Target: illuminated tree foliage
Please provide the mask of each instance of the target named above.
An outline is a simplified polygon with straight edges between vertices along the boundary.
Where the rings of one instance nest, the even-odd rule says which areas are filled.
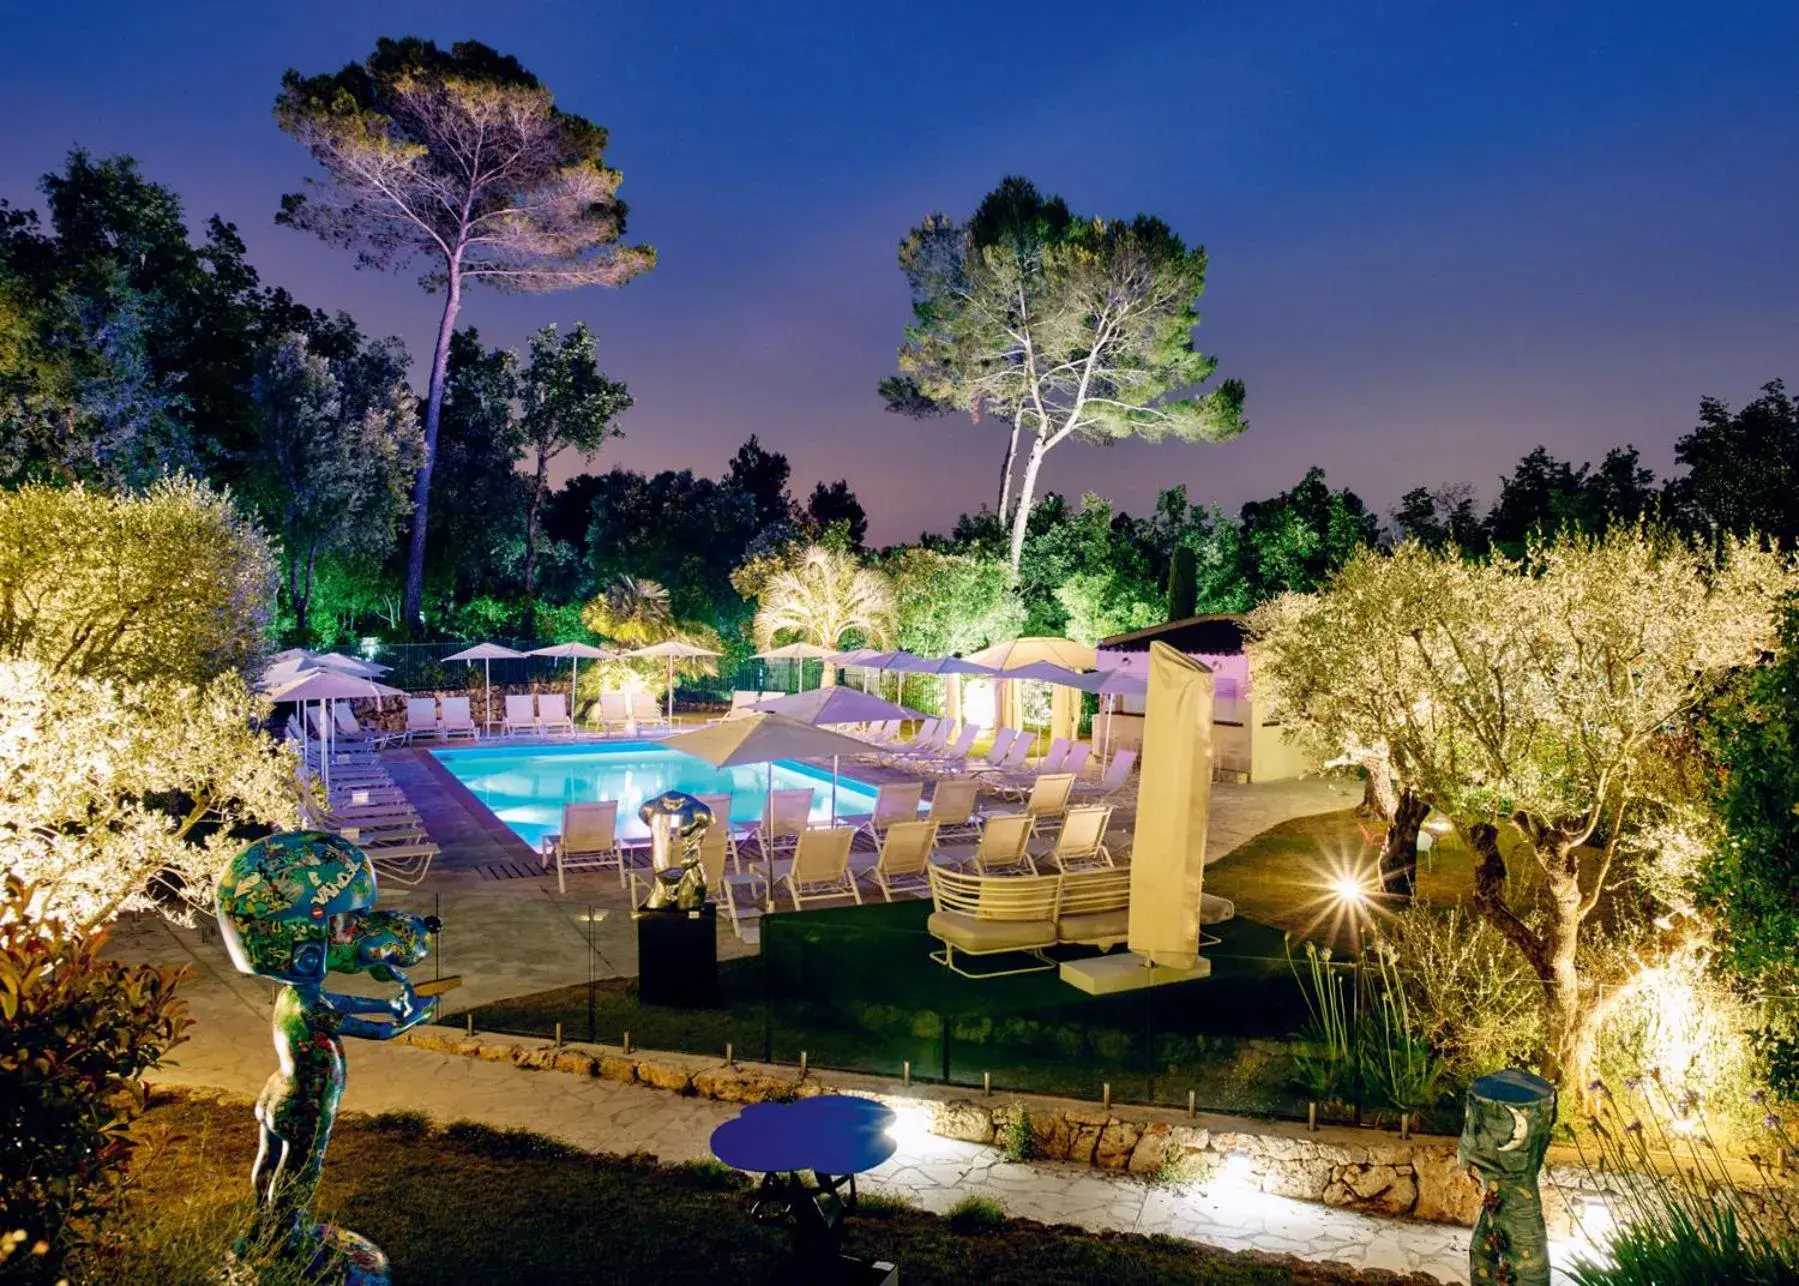
[[[423,283],[445,292],[424,409],[424,455],[416,482],[403,611],[409,627],[419,626],[431,484],[450,344],[466,285],[480,283],[505,291],[534,292],[623,283],[654,266],[653,250],[623,244],[626,209],[616,196],[622,175],[601,160],[608,136],[603,127],[557,108],[548,90],[516,60],[471,40],[441,51],[432,41],[381,39],[369,59],[330,75],[285,74],[274,112],[279,126],[304,146],[326,173],[283,201],[278,221],[358,251],[361,264],[398,269],[421,258],[428,264]]]
[[[263,511],[277,517],[286,572],[285,583],[296,631],[305,637],[319,557],[380,559],[393,545],[399,522],[411,511],[410,486],[422,448],[415,399],[405,380],[406,352],[397,338],[370,345],[345,360],[331,360],[312,349],[305,335],[287,335],[270,354],[253,382],[253,397],[261,418],[259,444],[249,476]]]
[[[764,648],[782,639],[797,639],[836,649],[850,636],[879,645],[890,640],[895,622],[891,582],[880,570],[862,565],[851,552],[822,546],[800,548],[755,588],[759,604],[753,623],[753,637]]]
[[[1042,461],[1049,451],[1071,438],[1105,443],[1135,437],[1148,440],[1223,441],[1245,430],[1243,385],[1228,379],[1206,394],[1194,392],[1211,379],[1217,363],[1192,345],[1207,266],[1204,249],[1190,248],[1161,221],[1144,214],[1122,221],[1075,216],[1059,197],[1041,195],[1028,180],[1010,176],[962,223],[936,213],[906,235],[898,254],[913,297],[912,320],[898,358],[899,376],[881,386],[890,407],[910,414],[951,408],[1011,426],[997,509],[1001,523],[1010,527],[1009,562],[1016,572],[1022,559]],[[1020,447],[1027,453],[1015,489],[1011,478]]]
[[[1684,898],[1705,829],[1702,788],[1690,766],[1695,720],[1739,670],[1759,663],[1776,643],[1778,603],[1795,579],[1781,559],[1746,544],[1728,543],[1715,554],[1660,533],[1617,527],[1605,535],[1530,544],[1524,559],[1472,563],[1407,542],[1388,555],[1359,552],[1314,595],[1286,595],[1253,614],[1252,663],[1282,720],[1327,757],[1360,747],[1384,754],[1400,784],[1452,819],[1476,855],[1475,906],[1521,955],[1540,986],[1547,1039],[1545,1072],[1576,1092],[1584,1088],[1603,1008],[1601,985],[1620,981],[1594,964],[1595,913],[1603,896],[1644,905],[1678,937],[1694,927]]]

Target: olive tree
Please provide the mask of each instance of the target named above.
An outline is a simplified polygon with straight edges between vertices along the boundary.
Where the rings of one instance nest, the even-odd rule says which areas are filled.
[[[217,876],[249,825],[291,825],[296,801],[291,759],[255,727],[268,710],[243,677],[263,651],[274,586],[274,559],[262,534],[235,515],[227,498],[189,480],[159,482],[144,496],[31,486],[0,494],[0,865],[33,887],[33,910],[87,930],[128,909],[156,905],[176,910],[207,903]]]
[[[1647,918],[1666,922],[1692,873],[1671,869],[1705,850],[1694,838],[1705,821],[1700,775],[1692,771],[1694,720],[1740,669],[1759,664],[1776,643],[1778,603],[1796,582],[1786,562],[1751,543],[1729,542],[1714,552],[1644,528],[1615,528],[1606,534],[1531,544],[1520,560],[1465,561],[1454,549],[1434,551],[1408,541],[1388,555],[1362,550],[1315,594],[1284,596],[1252,614],[1251,664],[1280,719],[1324,754],[1363,749],[1384,757],[1401,786],[1452,820],[1475,854],[1473,905],[1521,955],[1540,987],[1546,1044],[1544,1072],[1577,1093],[1584,1088],[1607,998],[1624,993],[1598,964],[1596,911],[1607,892],[1659,909]]]
[[[654,251],[622,243],[627,208],[616,196],[622,175],[601,160],[608,136],[604,127],[558,108],[548,89],[515,59],[471,40],[442,51],[431,41],[381,39],[369,59],[330,74],[285,73],[275,111],[278,125],[306,148],[325,172],[302,193],[286,195],[277,221],[358,251],[363,265],[397,269],[422,258],[428,266],[422,284],[445,292],[424,405],[424,454],[416,478],[403,611],[409,629],[419,625],[432,474],[450,345],[466,286],[478,283],[511,292],[544,292],[593,285],[620,285],[653,266]]]

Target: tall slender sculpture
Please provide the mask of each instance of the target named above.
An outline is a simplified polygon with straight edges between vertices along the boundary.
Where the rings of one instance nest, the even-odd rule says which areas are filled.
[[[1556,1090],[1549,1082],[1521,1069],[1509,1069],[1477,1079],[1468,1091],[1458,1157],[1483,1185],[1483,1198],[1470,1245],[1470,1280],[1473,1286],[1549,1286],[1550,1274],[1546,1227],[1538,1180],[1557,1115]]]
[[[242,972],[283,982],[273,1007],[273,1037],[279,1064],[254,1106],[261,1139],[252,1174],[257,1208],[231,1251],[232,1264],[265,1252],[300,1265],[310,1279],[342,1281],[349,1286],[377,1286],[390,1280],[387,1258],[373,1243],[349,1230],[311,1220],[310,1208],[345,1084],[344,1035],[385,1041],[435,1015],[436,1000],[421,998],[402,970],[426,958],[435,919],[376,909],[376,877],[368,857],[347,839],[321,832],[278,833],[253,843],[234,858],[220,882],[216,900],[220,929],[234,965]],[[359,997],[324,990],[328,973],[362,973],[400,988],[390,999]]]

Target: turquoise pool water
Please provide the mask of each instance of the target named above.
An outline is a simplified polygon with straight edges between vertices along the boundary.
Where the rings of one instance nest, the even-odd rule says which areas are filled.
[[[622,837],[647,838],[647,829],[637,816],[644,801],[671,789],[696,794],[729,793],[732,822],[754,824],[761,819],[770,766],[764,764],[718,769],[693,756],[649,742],[614,742],[601,745],[556,745],[434,750],[430,752],[455,778],[527,844],[536,849],[544,835],[561,831],[561,807],[568,802],[619,801],[619,831]],[[828,824],[831,814],[831,775],[829,770],[784,760],[773,765],[774,789],[814,788],[813,823]],[[872,813],[877,788],[842,775],[838,778],[837,811],[840,816]]]

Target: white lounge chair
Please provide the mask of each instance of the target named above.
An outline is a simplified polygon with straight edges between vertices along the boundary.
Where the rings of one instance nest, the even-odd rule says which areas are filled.
[[[857,904],[861,903],[860,889],[850,871],[849,856],[855,829],[847,826],[805,829],[798,837],[792,861],[777,877],[776,885],[785,884],[796,910],[803,909],[804,899],[849,894]]]
[[[442,734],[437,713],[437,701],[435,697],[407,698],[404,738],[408,743],[416,737],[438,737]]]
[[[864,815],[840,815],[838,819],[841,823],[851,824],[874,835],[896,823],[916,820],[923,792],[923,782],[886,782],[879,785],[872,812]]]
[[[1125,788],[1138,758],[1138,750],[1127,748],[1119,751],[1115,754],[1098,783],[1077,783],[1076,793],[1098,799],[1110,799]]]
[[[540,733],[564,732],[571,735],[575,732],[575,726],[568,712],[565,697],[559,693],[542,693],[537,698],[537,725]]]
[[[502,725],[503,731],[509,735],[540,732],[535,710],[534,697],[530,694],[510,694],[504,697],[504,717]]]
[[[471,739],[479,739],[479,731],[471,713],[469,697],[445,697],[442,702],[442,716],[439,729],[444,740],[449,740],[459,736]]]
[[[556,867],[559,892],[566,892],[565,871],[573,869],[617,867],[621,889],[626,885],[624,855],[616,833],[618,801],[610,800],[590,803],[568,803],[563,806],[562,833],[545,837],[543,859],[546,866],[553,860]]]
[[[934,787],[927,819],[937,826],[939,837],[946,840],[952,835],[959,836],[978,835],[981,823],[977,809],[978,795],[978,782],[968,778],[942,780]]]
[[[882,834],[877,860],[867,875],[881,891],[886,901],[891,902],[895,891],[913,891],[928,892],[931,857],[936,841],[936,826],[933,822],[915,820],[893,824]]]
[[[923,738],[911,744],[894,748],[889,755],[896,763],[908,763],[932,758],[941,754],[953,731],[953,724],[948,720],[941,720],[928,738]]]
[[[808,829],[814,791],[810,788],[776,790],[769,793],[759,831],[759,843],[765,854],[772,854],[775,847],[789,841],[797,842],[798,837]]]
[[[1051,848],[1041,860],[1064,872],[1095,866],[1110,867],[1115,864],[1104,842],[1113,810],[1110,805],[1100,804],[1068,808],[1063,817],[1063,823]]]
[[[727,854],[733,870],[742,870],[739,848],[740,840],[755,834],[752,828],[740,828],[731,819],[732,796],[728,794],[700,794],[696,798],[712,812],[714,820],[709,834],[715,832],[723,836]]]
[[[990,875],[1021,872],[1036,874],[1037,870],[1028,848],[1032,832],[1031,819],[1023,813],[991,815],[985,821],[976,850],[969,863],[979,874]]]
[[[886,757],[899,757],[919,750],[934,740],[942,720],[936,717],[929,717],[916,729],[910,739],[897,738],[880,748],[880,753]]]
[[[984,763],[973,765],[970,771],[980,777],[983,783],[999,788],[1018,775],[1024,774],[1028,755],[1032,745],[1032,738],[1023,734],[1017,734],[998,763]]]
[[[1080,742],[1071,746],[1066,756],[1056,770],[1073,776],[1078,780],[1085,769],[1091,755],[1092,747],[1090,743]]]
[[[668,728],[672,726],[655,694],[647,691],[639,691],[629,694],[629,706],[630,716],[640,732],[653,728]]]
[[[603,730],[609,732],[627,730],[632,722],[626,694],[621,691],[610,691],[601,693],[599,709],[600,722]]]
[[[360,724],[351,711],[348,702],[332,702],[335,724],[335,733],[338,738],[371,746],[380,749],[400,739],[399,735],[384,730],[374,724]]]
[[[1024,804],[1023,814],[1031,819],[1035,834],[1035,827],[1045,821],[1061,817],[1067,811],[1075,779],[1071,773],[1047,773],[1037,777]]]
[[[965,724],[952,742],[940,753],[915,762],[922,771],[940,774],[960,774],[969,770],[969,752],[982,729],[976,725]]]

